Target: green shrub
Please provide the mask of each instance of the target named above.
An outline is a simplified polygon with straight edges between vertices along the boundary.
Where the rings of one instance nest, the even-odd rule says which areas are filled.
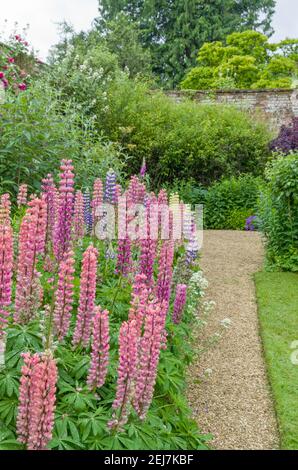
[[[225,227],[226,229],[235,230],[244,230],[246,226],[246,221],[253,213],[254,215],[254,209],[233,209],[228,215],[226,220]]]
[[[28,90],[16,95],[6,93],[6,102],[1,105],[0,138],[0,187],[2,192],[16,193],[19,183],[28,183],[32,191],[39,190],[41,177],[58,168],[61,158],[72,158],[75,162],[78,169],[78,176],[77,181],[79,185],[87,185],[97,176],[104,176],[111,165],[118,173],[122,172],[125,159],[121,155],[117,146],[102,140],[95,131],[91,122],[86,119],[82,120],[80,115],[75,111],[69,103],[60,101],[59,94],[43,81],[36,81]]]
[[[258,197],[260,179],[249,175],[244,175],[238,178],[233,177],[229,179],[225,179],[215,183],[210,187],[206,195],[204,209],[204,222],[206,228],[215,229],[232,229],[236,230],[245,228],[245,222],[248,217],[254,215]]]
[[[208,105],[202,105],[186,100],[178,104],[160,92],[150,92],[146,84],[129,80],[122,75],[111,84],[108,97],[108,104],[99,114],[97,124],[111,140],[118,142],[132,158],[129,167],[129,172],[133,173],[137,172],[144,157],[146,158],[148,171],[155,184],[159,185],[164,182],[173,182],[176,178],[188,180],[192,178],[201,183],[208,184],[216,179],[248,172],[258,175],[263,171],[268,154],[268,132],[265,126],[246,114],[232,107]]]
[[[266,177],[268,181],[267,186],[263,188],[259,201],[259,213],[262,224],[261,227],[266,237],[267,243],[267,257],[269,266],[285,270],[298,272],[298,154],[291,154],[286,157],[280,156],[269,164],[266,173]]]

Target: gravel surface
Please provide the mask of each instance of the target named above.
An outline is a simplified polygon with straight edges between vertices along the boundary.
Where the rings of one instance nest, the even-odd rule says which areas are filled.
[[[259,331],[253,274],[262,269],[263,249],[259,234],[254,232],[228,231],[205,231],[201,262],[201,266],[210,284],[205,297],[216,302],[216,306],[210,314],[207,326],[198,333],[198,345],[203,344],[207,337],[221,331],[220,322],[228,317],[231,321],[230,326],[224,330],[223,337],[214,345],[201,355],[197,363],[190,368],[188,394],[189,401],[199,425],[204,433],[210,433],[215,437],[209,444],[216,449],[279,449],[279,439],[275,414],[265,368]]]

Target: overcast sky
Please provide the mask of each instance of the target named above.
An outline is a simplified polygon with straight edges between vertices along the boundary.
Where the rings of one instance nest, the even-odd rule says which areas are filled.
[[[56,23],[66,20],[68,22],[72,23],[77,31],[86,30],[91,26],[92,21],[98,14],[98,0],[8,0],[4,1],[2,0],[0,8],[0,30],[3,30],[4,20],[8,20],[7,30],[11,31],[16,20],[19,24],[19,32],[28,22],[30,25],[28,39],[35,49],[40,51],[38,56],[42,59],[46,59],[49,47],[57,42],[58,39]],[[275,31],[274,40],[278,40],[288,37],[298,37],[298,0],[277,0],[277,7],[273,24]]]

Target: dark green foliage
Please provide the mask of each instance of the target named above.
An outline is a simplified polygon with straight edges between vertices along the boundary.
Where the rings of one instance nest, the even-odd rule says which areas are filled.
[[[141,38],[144,46],[150,50],[153,61],[153,69],[155,73],[168,88],[180,82],[184,75],[186,70],[195,64],[195,59],[197,51],[204,42],[220,40],[233,31],[257,28],[269,34],[272,32],[271,21],[275,5],[275,0],[255,0],[251,2],[244,0],[239,1],[229,0],[153,0],[125,0],[119,1],[99,0],[100,16],[98,23],[100,28],[105,28],[105,22],[113,19],[121,12],[125,12],[133,22],[136,22],[141,32]]]
[[[197,185],[195,181],[191,180],[187,182],[177,183],[170,190],[178,192],[182,200],[186,203],[194,205],[197,204],[203,204],[204,208],[204,227],[211,229],[221,229],[244,230],[246,219],[255,214],[261,179],[253,176],[249,175],[243,175],[238,178],[233,177],[228,179],[224,179],[214,183],[207,188]]]
[[[266,237],[267,257],[269,266],[285,270],[298,272],[298,154],[291,154],[286,157],[282,156],[273,160],[268,167],[266,174],[267,184],[262,191],[259,202],[259,212],[262,223],[262,229]]]
[[[250,216],[255,215],[260,183],[260,179],[254,177],[250,175],[244,175],[238,178],[233,178],[227,179],[214,183],[209,189],[205,199],[204,213],[205,227],[213,229],[240,229],[244,230],[246,219]]]
[[[104,42],[109,51],[117,56],[118,61],[120,68],[128,73],[131,78],[132,78],[138,75],[146,76],[151,74],[151,60],[150,53],[148,49],[145,50],[140,41],[140,32],[135,23],[131,22],[127,16],[123,14],[118,14],[116,18],[106,23],[105,28],[106,30],[103,35]]]
[[[158,92],[151,92],[145,83],[132,83],[123,76],[110,87],[108,100],[110,108],[100,116],[98,124],[112,141],[118,142],[128,155],[133,157],[129,162],[128,171],[133,174],[138,172],[144,157],[146,158],[148,171],[156,186],[164,182],[171,183],[177,178],[186,180],[193,178],[199,183],[208,184],[222,176],[226,177],[246,172],[261,174],[269,152],[268,147],[269,133],[264,125],[235,108],[222,106],[202,105],[186,100],[178,104],[171,99]]]

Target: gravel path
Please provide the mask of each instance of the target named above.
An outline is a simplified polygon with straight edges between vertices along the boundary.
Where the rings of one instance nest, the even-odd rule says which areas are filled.
[[[279,441],[275,415],[265,370],[261,341],[259,335],[254,283],[252,275],[261,269],[263,258],[262,243],[259,234],[236,231],[205,231],[201,265],[209,284],[206,298],[214,300],[216,305],[208,320],[208,324],[199,334],[198,340],[201,345],[205,338],[221,331],[220,321],[226,318],[231,319],[231,324],[219,341],[200,356],[198,363],[191,367],[189,377],[188,398],[200,427],[204,433],[211,433],[214,437],[210,444],[215,449],[278,449]],[[206,369],[211,375],[206,377]]]

